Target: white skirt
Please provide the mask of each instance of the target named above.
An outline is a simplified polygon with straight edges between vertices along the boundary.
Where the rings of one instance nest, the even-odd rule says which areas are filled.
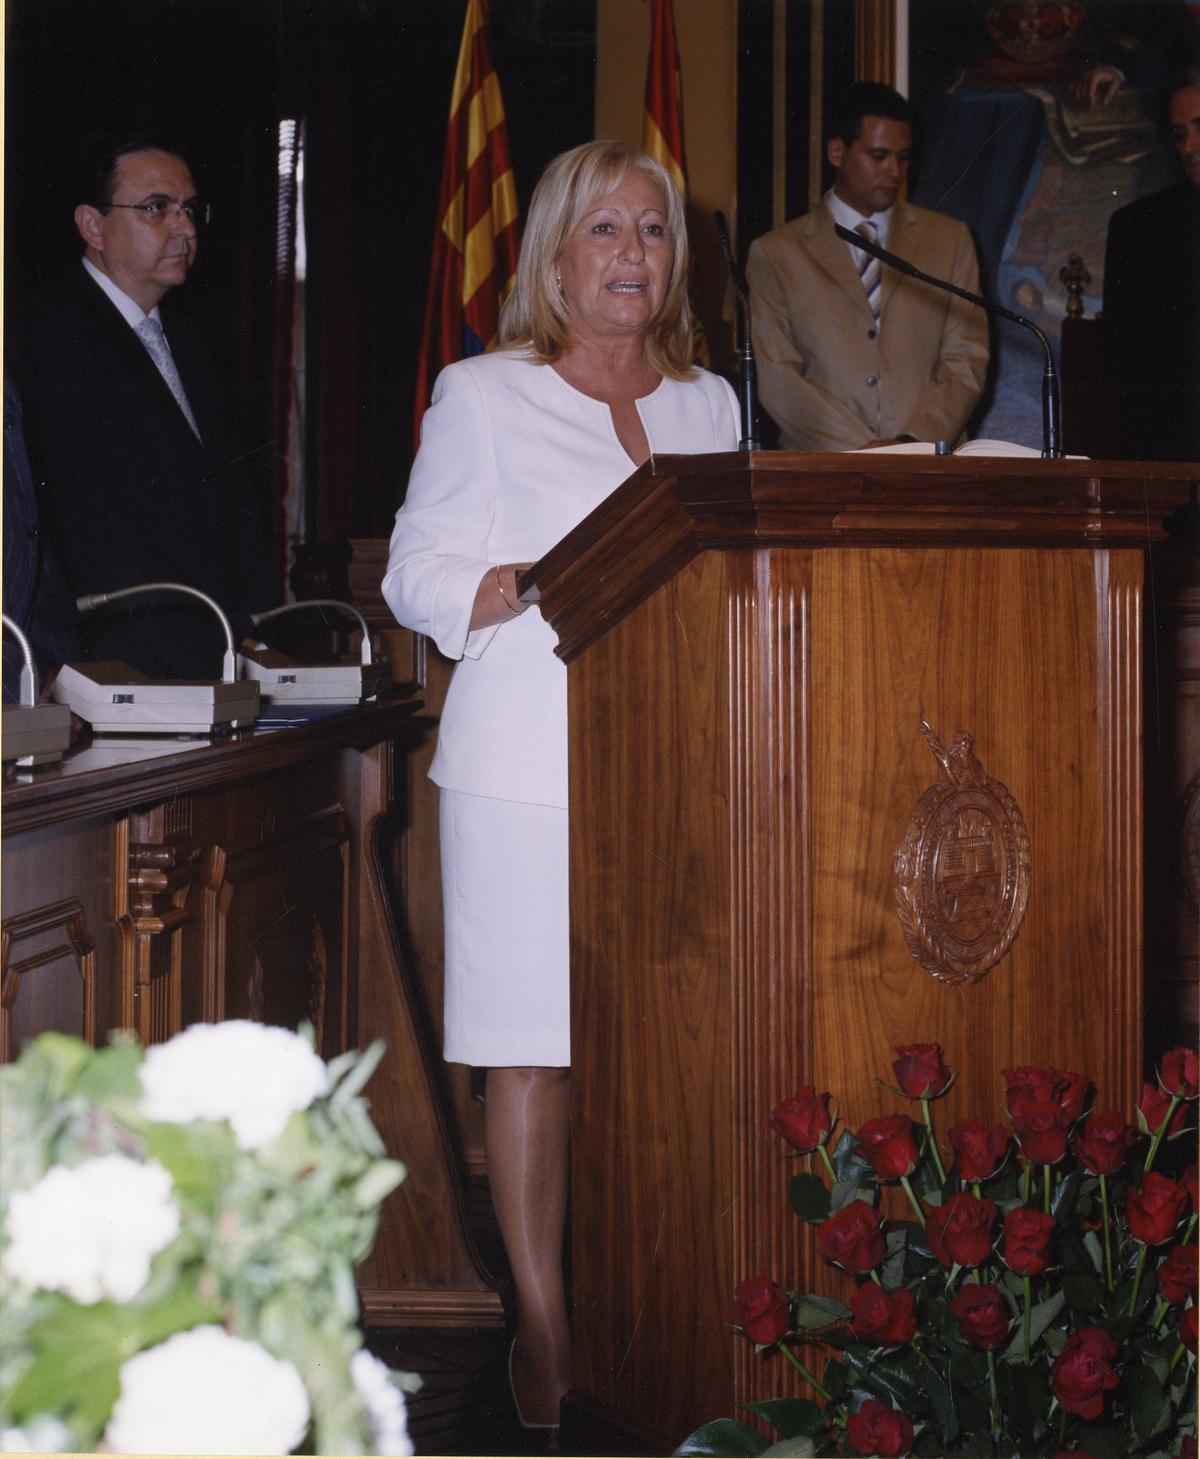
[[[566,809],[490,798],[442,788],[440,794],[441,862],[445,919],[444,1058],[482,1067],[569,1065],[568,821]]]

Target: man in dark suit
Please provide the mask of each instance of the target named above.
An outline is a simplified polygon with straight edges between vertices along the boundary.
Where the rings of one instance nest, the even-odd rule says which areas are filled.
[[[1109,371],[1125,414],[1125,454],[1132,459],[1200,460],[1200,67],[1193,65],[1167,86],[1168,133],[1183,165],[1184,177],[1172,186],[1139,199],[1116,211],[1109,221],[1104,277],[1104,338]]]
[[[248,612],[270,601],[264,505],[251,494],[216,369],[198,332],[164,300],[189,274],[204,213],[186,160],[151,137],[98,138],[83,151],[74,220],[85,247],[80,265],[36,303],[19,329],[13,361],[24,409],[26,439],[44,523],[73,593],[83,595],[158,580],[181,582],[210,594],[242,631]],[[85,658],[122,660],[155,678],[218,677],[224,641],[216,615],[195,600],[177,596],[131,600],[86,615],[79,626]]]

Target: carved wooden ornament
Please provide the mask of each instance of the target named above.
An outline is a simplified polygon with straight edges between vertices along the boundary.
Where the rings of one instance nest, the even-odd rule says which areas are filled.
[[[894,857],[895,896],[899,919],[912,957],[932,976],[947,985],[979,981],[1008,951],[1019,931],[1026,905],[1031,864],[1028,834],[1020,809],[1005,785],[988,777],[974,753],[972,735],[959,731],[948,751],[939,743],[930,726],[922,719],[920,729],[945,774],[921,796]]]

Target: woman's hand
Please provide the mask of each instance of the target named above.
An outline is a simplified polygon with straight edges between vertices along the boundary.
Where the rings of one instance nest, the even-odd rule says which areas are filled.
[[[531,561],[497,565],[488,569],[481,580],[473,604],[469,627],[473,630],[505,622],[523,613],[529,605],[519,601],[516,581],[517,575],[532,566]]]

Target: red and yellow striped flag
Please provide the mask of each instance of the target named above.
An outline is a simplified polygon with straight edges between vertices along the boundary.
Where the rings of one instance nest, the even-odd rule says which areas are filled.
[[[686,195],[686,168],[684,146],[681,74],[671,0],[648,0],[652,13],[652,29],[646,81],[642,141],[642,150],[663,164],[672,175],[681,193]]]
[[[414,425],[414,448],[419,439],[420,424],[437,374],[446,364],[488,350],[496,341],[500,306],[513,284],[519,242],[516,191],[509,153],[503,102],[488,43],[488,0],[469,0],[453,86],[428,293],[417,378]]]

